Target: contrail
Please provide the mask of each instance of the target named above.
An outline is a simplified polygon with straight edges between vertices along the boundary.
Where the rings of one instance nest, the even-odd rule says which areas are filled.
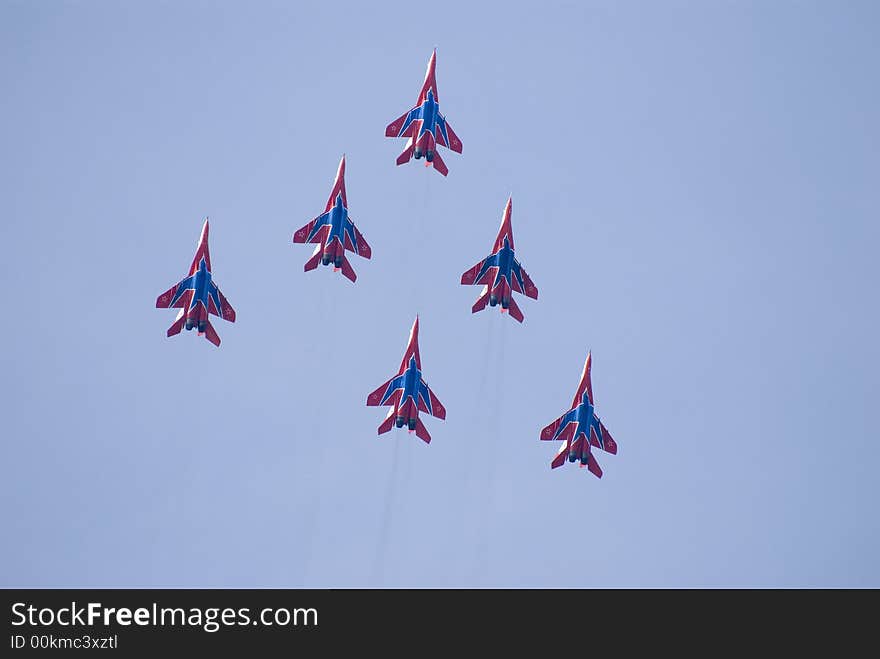
[[[482,502],[482,511],[477,521],[476,541],[475,582],[485,581],[487,571],[494,503],[496,463],[501,450],[505,448],[500,433],[499,417],[503,412],[502,407],[504,384],[505,332],[505,319],[489,312],[489,333],[486,349],[486,364],[476,404],[478,409],[482,409],[485,425],[475,423],[475,427],[484,428],[480,438],[481,442],[480,461],[486,465],[477,490]],[[496,383],[493,387],[484,387],[489,377]],[[500,321],[501,327],[496,330],[496,325]]]
[[[491,367],[491,353],[494,343],[493,339],[494,335],[494,323],[490,317],[489,321],[486,323],[487,331],[485,342],[482,348],[482,365],[479,371],[479,378],[474,399],[473,418],[474,425],[478,424],[480,420],[485,418],[485,411],[487,408],[485,399],[490,367]]]
[[[419,270],[419,256],[426,243],[425,236],[425,229],[430,209],[429,194],[429,183],[426,176],[424,191],[422,195],[422,203],[421,210],[412,214],[408,219],[411,231],[410,248],[402,250],[404,256],[398,265],[410,275],[410,300],[418,300],[419,284],[421,280]],[[412,314],[418,313],[419,309],[413,309]]]
[[[384,511],[382,518],[373,569],[373,576],[372,580],[375,587],[380,587],[384,579],[384,568],[388,545],[392,514],[392,507],[395,501],[396,491],[396,485],[398,478],[398,467],[401,438],[392,438],[395,444],[392,450],[392,465],[386,488]]]
[[[304,522],[303,529],[301,536],[309,539],[305,549],[305,554],[302,560],[302,566],[301,585],[308,586],[310,579],[310,569],[315,548],[315,540],[319,533],[319,520],[323,519],[321,508],[324,497],[324,485],[329,481],[325,477],[327,446],[326,442],[320,440],[317,447],[317,468],[311,472],[314,480],[312,487],[315,493],[315,499]],[[317,286],[313,287],[318,293],[319,297],[316,307],[316,326],[321,328],[326,327],[328,312],[324,294],[321,290],[319,281]],[[318,415],[311,415],[311,422],[308,436],[312,438],[318,438],[325,434],[324,419]]]
[[[315,548],[315,540],[319,535],[319,520],[323,519],[321,512],[322,502],[324,498],[323,487],[329,481],[325,477],[326,453],[326,442],[320,441],[318,445],[315,458],[317,462],[316,469],[311,471],[313,482],[309,485],[315,494],[312,505],[308,507],[308,513],[301,528],[300,537],[308,538],[305,548],[304,555],[301,560],[302,570],[300,581],[302,586],[308,586],[311,579],[310,569]],[[317,415],[312,415],[312,421],[310,431],[310,437],[320,437],[326,429],[322,427],[322,419]]]

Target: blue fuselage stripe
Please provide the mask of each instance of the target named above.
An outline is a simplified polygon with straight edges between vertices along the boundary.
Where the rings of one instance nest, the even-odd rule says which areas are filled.
[[[222,308],[217,287],[213,282],[211,273],[207,268],[206,260],[202,258],[195,273],[179,282],[170,306],[174,305],[186,291],[192,290],[193,294],[188,311],[195,309],[198,304],[202,304],[206,310],[209,308],[208,299],[213,299],[217,311],[222,314]]]
[[[348,218],[348,212],[342,202],[341,192],[337,197],[334,206],[328,211],[317,218],[307,241],[311,241],[324,226],[328,226],[329,230],[326,241],[328,246],[335,240],[339,241],[342,247],[345,248],[345,237],[347,234],[353,247],[357,250],[358,244],[354,230],[353,224]]]
[[[414,356],[412,357],[407,368],[404,373],[392,379],[382,399],[382,404],[388,401],[393,393],[398,390],[402,390],[399,406],[403,407],[407,400],[411,399],[414,404],[418,407],[418,401],[420,396],[424,401],[427,409],[431,410],[430,398],[427,393],[426,386],[424,392],[420,391],[422,387],[421,373],[416,365]]]
[[[405,119],[398,135],[403,135],[414,121],[420,120],[421,124],[418,135],[415,136],[415,142],[426,133],[430,133],[436,137],[438,129],[441,133],[445,144],[449,144],[448,132],[446,126],[445,118],[439,112],[439,105],[434,99],[433,91],[429,90],[423,103],[412,110]]]

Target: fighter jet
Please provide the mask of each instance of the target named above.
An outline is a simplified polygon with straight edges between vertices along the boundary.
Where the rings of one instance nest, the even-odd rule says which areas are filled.
[[[209,314],[217,315],[231,322],[235,321],[236,313],[213,280],[208,245],[209,222],[206,218],[188,276],[159,296],[156,302],[156,308],[180,308],[177,318],[167,331],[168,337],[178,334],[184,328],[188,330],[197,329],[199,336],[203,336],[216,346],[220,345],[221,340],[209,321]]]
[[[414,431],[418,437],[428,444],[432,439],[419,417],[419,412],[425,412],[441,419],[446,419],[446,410],[440,401],[422,378],[418,341],[419,320],[417,316],[411,330],[408,344],[397,374],[379,387],[367,397],[366,406],[391,406],[388,415],[378,429],[378,435],[389,431],[394,424],[398,429],[406,425],[410,433]]]
[[[357,276],[346,257],[344,252],[347,249],[367,259],[371,259],[371,249],[361,233],[355,226],[348,214],[344,177],[345,171],[345,154],[339,164],[334,184],[323,213],[295,232],[293,236],[293,243],[315,243],[319,244],[311,258],[305,263],[304,272],[316,269],[319,261],[325,266],[332,263],[335,271],[342,270],[342,274],[355,283]]]
[[[405,149],[396,160],[397,166],[409,162],[413,155],[418,159],[425,157],[427,166],[431,165],[445,177],[448,173],[448,169],[438,153],[437,145],[445,146],[458,153],[462,153],[462,144],[444,116],[439,113],[439,100],[435,75],[436,48],[429,61],[424,82],[415,106],[388,125],[385,132],[386,137],[405,137],[409,138]]]
[[[522,293],[534,299],[538,298],[538,290],[524,269],[514,255],[514,243],[511,222],[512,199],[509,198],[505,207],[500,228],[493,247],[492,253],[463,274],[461,278],[461,285],[484,284],[483,291],[472,308],[472,313],[480,311],[488,304],[493,307],[500,304],[502,314],[509,310],[511,317],[523,323],[524,317],[513,297],[512,292]]]
[[[551,463],[551,468],[562,466],[567,458],[570,463],[580,461],[580,467],[586,466],[596,476],[601,478],[603,472],[590,451],[591,445],[612,454],[617,454],[617,444],[607,429],[595,413],[591,382],[591,353],[588,353],[579,385],[572,402],[572,408],[542,430],[540,440],[563,440],[564,443]]]

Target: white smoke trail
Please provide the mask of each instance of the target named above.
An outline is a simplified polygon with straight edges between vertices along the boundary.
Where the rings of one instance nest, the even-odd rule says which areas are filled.
[[[392,451],[392,461],[390,473],[387,482],[384,503],[372,573],[372,586],[377,587],[384,587],[385,565],[389,547],[393,507],[396,501],[396,495],[398,476],[399,454],[401,450],[400,443],[403,439],[399,437],[391,437],[394,444]]]

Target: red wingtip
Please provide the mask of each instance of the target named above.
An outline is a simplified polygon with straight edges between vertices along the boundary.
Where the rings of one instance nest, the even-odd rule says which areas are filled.
[[[333,268],[333,272],[339,272],[340,268],[338,268],[334,266]]]
[[[502,315],[503,314],[507,313],[508,310],[503,308],[502,306],[501,311]]]

